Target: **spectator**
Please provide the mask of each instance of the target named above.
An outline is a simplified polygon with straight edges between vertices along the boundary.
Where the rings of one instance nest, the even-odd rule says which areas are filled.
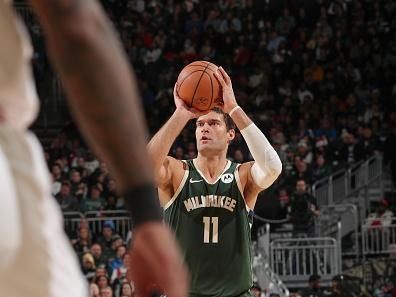
[[[302,235],[310,237],[314,237],[314,218],[319,215],[319,209],[317,205],[314,197],[307,192],[307,186],[305,180],[299,179],[296,183],[296,188],[295,193],[292,197],[289,209],[289,214],[290,220],[293,226],[294,233],[298,236]]]
[[[300,293],[301,297],[323,297],[325,296],[322,290],[320,285],[320,281],[321,277],[318,275],[314,274],[309,277],[308,284],[308,288],[305,289]]]
[[[78,187],[82,180],[81,178],[81,174],[78,170],[74,169],[72,169],[70,174],[71,184],[71,190],[74,196],[76,193],[78,189]]]
[[[288,208],[290,204],[290,198],[286,188],[281,188],[279,191],[278,199],[280,206],[281,210],[280,217],[279,219],[283,219],[287,218],[288,210]]]
[[[310,165],[312,161],[313,157],[313,155],[311,151],[309,151],[308,146],[305,141],[300,141],[300,143],[298,145],[298,151],[297,156],[299,156],[301,160],[305,162],[308,165]]]
[[[98,211],[103,210],[105,205],[105,201],[101,196],[102,189],[99,185],[95,185],[91,188],[90,195],[90,196],[82,201],[81,206],[81,210],[84,212],[94,211]]]
[[[123,261],[123,256],[124,256],[126,252],[126,247],[123,245],[121,245],[116,248],[116,255],[114,259],[109,262],[109,271],[111,276],[113,272],[113,271],[118,268],[122,266],[123,266],[124,262]]]
[[[340,151],[340,159],[343,164],[353,164],[363,159],[364,155],[363,147],[357,143],[357,141],[355,135],[349,132],[345,132],[341,135],[342,141],[342,143]]]
[[[85,198],[86,200],[87,192],[87,185],[85,183],[81,182],[77,185],[77,188],[74,194],[75,196],[78,200],[80,204]]]
[[[105,211],[109,211],[116,210],[117,208],[117,198],[114,194],[110,194],[107,198],[106,203],[104,209]]]
[[[106,266],[102,264],[103,265],[97,266],[97,267],[95,271],[95,277],[98,278],[99,276],[103,276],[108,277],[108,272],[107,274]]]
[[[116,234],[112,236],[111,243],[111,247],[110,249],[108,248],[104,250],[104,258],[105,256],[108,260],[110,264],[117,256],[116,252],[118,247],[122,245],[123,245],[123,241],[120,235]],[[110,273],[108,274],[111,274],[111,271],[109,271]]]
[[[90,283],[90,292],[89,297],[100,297],[99,288],[96,283]]]
[[[302,160],[301,160],[299,156],[295,157],[295,165],[290,175],[292,183],[294,184],[297,180],[302,179],[308,182],[312,182],[312,173],[309,166]]]
[[[111,280],[110,278],[111,283],[115,285],[117,284],[121,284],[122,280],[126,278],[127,276],[127,268],[129,263],[129,259],[130,255],[126,253],[122,256],[122,260],[121,265],[114,269],[111,275]]]
[[[113,297],[113,293],[111,287],[107,286],[108,287],[101,288],[100,291],[100,297]]]
[[[95,243],[91,245],[90,251],[94,258],[96,265],[96,266],[105,265],[107,264],[107,259],[103,256],[102,251],[102,247],[99,243]]]
[[[89,228],[82,226],[79,228],[77,240],[73,241],[72,240],[73,247],[77,254],[81,256],[83,254],[87,252],[89,252],[89,248],[91,245],[91,241],[92,241],[90,232]]]
[[[120,296],[131,297],[133,297],[135,295],[135,291],[133,283],[125,282],[122,285],[120,293]]]
[[[111,249],[112,238],[114,231],[115,226],[112,220],[106,220],[104,223],[102,231],[102,235],[95,241],[100,244],[102,248],[102,252],[103,251],[107,249]]]
[[[96,267],[94,258],[91,253],[85,253],[82,258],[82,270],[84,275],[89,282],[95,277],[95,269]]]
[[[382,227],[389,227],[392,223],[393,215],[394,215],[392,211],[387,208],[389,208],[389,204],[388,200],[385,199],[381,199],[378,206],[376,211],[369,214],[366,220],[365,224],[366,225],[364,226],[377,228]]]
[[[331,169],[330,165],[326,162],[325,156],[322,154],[318,154],[315,158],[315,162],[313,170],[313,178],[314,180],[318,180],[331,174]]]
[[[107,288],[109,285],[109,281],[107,277],[105,276],[98,276],[97,278],[96,276],[95,282],[97,285],[100,291],[104,288]]]
[[[65,182],[62,182],[60,191],[55,197],[60,206],[62,211],[64,212],[79,211],[79,206],[77,198],[72,195],[71,192],[71,186],[69,182],[67,181],[63,181]]]
[[[61,168],[58,164],[54,164],[52,167],[51,171],[52,183],[52,193],[54,196],[58,194],[60,192],[61,186],[61,182],[63,177],[62,174]]]
[[[366,125],[362,128],[362,132],[361,139],[359,143],[359,145],[362,149],[364,154],[365,159],[369,158],[374,155],[375,151],[379,150],[378,149],[378,145],[377,141],[374,137],[373,132],[371,127]]]
[[[373,293],[373,297],[391,297],[393,296],[392,292],[393,288],[393,284],[392,283],[387,281],[379,288],[375,289]]]

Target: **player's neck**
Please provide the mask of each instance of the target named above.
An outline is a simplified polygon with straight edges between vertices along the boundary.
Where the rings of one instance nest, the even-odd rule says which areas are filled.
[[[216,179],[223,171],[228,161],[226,157],[226,154],[207,156],[200,154],[198,154],[197,159],[197,163],[201,171],[205,176],[206,177],[210,179]]]

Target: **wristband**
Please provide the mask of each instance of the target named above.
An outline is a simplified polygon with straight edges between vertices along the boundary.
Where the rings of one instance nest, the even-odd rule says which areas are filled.
[[[125,203],[127,209],[130,213],[132,218],[133,224],[133,228],[137,227],[141,224],[148,222],[162,222],[163,218],[163,212],[159,202],[158,194],[154,186],[150,184],[146,184],[129,189],[124,193]]]
[[[242,108],[238,105],[236,106],[228,113],[230,117],[231,117],[234,112],[239,108]]]

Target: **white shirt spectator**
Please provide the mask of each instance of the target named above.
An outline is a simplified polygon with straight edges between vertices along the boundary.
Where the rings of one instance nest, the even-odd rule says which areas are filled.
[[[388,209],[387,208],[389,204],[387,200],[383,199],[380,202],[379,208],[376,212],[370,213],[366,220],[365,225],[367,227],[375,227],[379,226],[384,227],[389,227],[392,223],[392,219],[394,215],[392,211]]]

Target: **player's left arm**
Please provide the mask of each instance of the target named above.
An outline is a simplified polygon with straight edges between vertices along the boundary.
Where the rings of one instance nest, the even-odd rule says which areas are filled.
[[[278,177],[281,173],[282,169],[282,164],[278,154],[261,131],[252,121],[237,103],[233,92],[231,80],[227,73],[220,66],[218,73],[214,74],[222,86],[223,92],[223,111],[229,114],[240,131],[252,155],[254,162],[243,163],[240,169],[242,173],[246,172],[246,187],[249,187],[251,191],[258,193],[261,190],[268,188]]]

